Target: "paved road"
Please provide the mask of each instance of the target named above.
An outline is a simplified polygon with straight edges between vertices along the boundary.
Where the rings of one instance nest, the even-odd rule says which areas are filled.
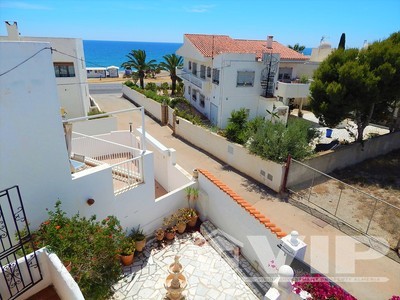
[[[245,199],[284,231],[289,233],[293,230],[299,231],[300,235],[307,235],[302,238],[309,246],[306,254],[305,261],[314,264],[318,262],[327,264],[328,272],[323,272],[328,276],[344,276],[338,272],[341,265],[355,264],[351,256],[335,249],[337,236],[344,236],[344,234],[332,226],[318,222],[316,218],[301,210],[296,208],[291,205],[280,200],[274,192],[239,173],[223,163],[196,149],[179,139],[172,136],[172,130],[167,126],[161,126],[152,119],[146,116],[145,124],[147,132],[153,136],[167,147],[177,150],[177,163],[190,173],[194,168],[202,168],[209,171]],[[349,282],[341,282],[340,285],[359,299],[388,299],[396,291],[400,291],[400,282],[396,280],[400,271],[400,265],[387,257],[382,257],[378,259],[364,260],[357,260],[355,273],[348,276],[381,277],[391,278],[388,283],[362,282],[356,284],[350,280]],[[97,94],[93,96],[103,111],[109,112],[134,107],[132,103],[121,97],[121,92],[105,93],[109,88],[96,87]],[[131,121],[135,127],[140,126],[140,116],[136,113],[125,113],[118,116],[118,123],[119,129],[128,129]],[[330,245],[314,242],[310,248],[311,238],[325,236]],[[357,245],[357,252],[364,252],[370,249],[363,245]]]
[[[94,95],[95,94],[110,94],[121,93],[122,89],[122,84],[120,83],[92,83],[90,84],[89,85],[89,90],[90,94]]]

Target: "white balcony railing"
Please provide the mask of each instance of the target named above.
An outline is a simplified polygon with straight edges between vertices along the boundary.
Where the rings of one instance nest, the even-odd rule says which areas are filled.
[[[309,95],[309,88],[310,84],[292,83],[277,82],[277,89],[276,89],[274,94],[279,97],[286,98],[307,98]]]
[[[201,89],[203,88],[203,80],[192,74],[189,70],[183,69],[177,69],[177,76],[187,81],[188,81]]]
[[[144,182],[143,173],[143,158],[141,150],[95,137],[73,132],[71,152],[84,157],[84,163],[93,167],[106,164],[112,169],[112,173],[115,195]]]

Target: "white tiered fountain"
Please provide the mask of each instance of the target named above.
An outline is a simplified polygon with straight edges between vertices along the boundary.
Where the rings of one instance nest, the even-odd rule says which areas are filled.
[[[185,277],[182,273],[182,266],[179,262],[179,256],[175,256],[175,261],[169,267],[170,276],[169,274],[167,277],[164,286],[167,291],[167,298],[173,300],[182,299],[184,298],[182,294],[182,293],[185,288],[187,284],[187,281]]]

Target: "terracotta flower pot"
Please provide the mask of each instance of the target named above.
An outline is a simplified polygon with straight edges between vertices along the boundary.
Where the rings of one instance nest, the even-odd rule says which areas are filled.
[[[122,263],[124,266],[128,266],[132,264],[134,259],[134,253],[130,254],[132,255],[120,255],[120,259]]]
[[[140,252],[143,251],[144,246],[145,248],[146,243],[146,239],[144,239],[140,241],[135,241],[135,246],[136,250]]]
[[[177,226],[177,230],[180,234],[184,233],[184,232],[186,228],[186,223],[178,223]]]
[[[191,217],[191,218],[189,222],[188,221],[188,226],[192,227],[196,226],[197,221],[198,217],[199,216],[195,216]]]
[[[164,239],[165,233],[163,232],[159,232],[161,233],[158,233],[155,235],[157,240],[160,241],[162,241]]]
[[[166,238],[169,240],[173,240],[175,237],[175,232],[168,232],[168,230],[165,234]]]

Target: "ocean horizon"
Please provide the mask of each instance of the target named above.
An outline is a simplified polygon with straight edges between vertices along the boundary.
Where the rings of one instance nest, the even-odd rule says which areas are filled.
[[[155,59],[159,64],[163,59],[163,55],[175,53],[182,44],[182,43],[147,42],[127,41],[112,41],[90,40],[83,40],[83,45],[86,64],[86,67],[103,67],[116,66],[121,68],[121,64],[129,59],[125,56],[133,50],[146,50],[147,60]]]
[[[145,50],[147,55],[147,60],[155,59],[158,64],[162,61],[164,55],[175,53],[182,45],[182,43],[151,42],[125,41],[114,41],[92,40],[83,40],[83,45],[86,64],[86,67],[103,67],[116,66],[122,69],[121,64],[128,60],[126,56],[132,50]],[[311,55],[312,48],[306,48],[303,52],[304,55]]]

